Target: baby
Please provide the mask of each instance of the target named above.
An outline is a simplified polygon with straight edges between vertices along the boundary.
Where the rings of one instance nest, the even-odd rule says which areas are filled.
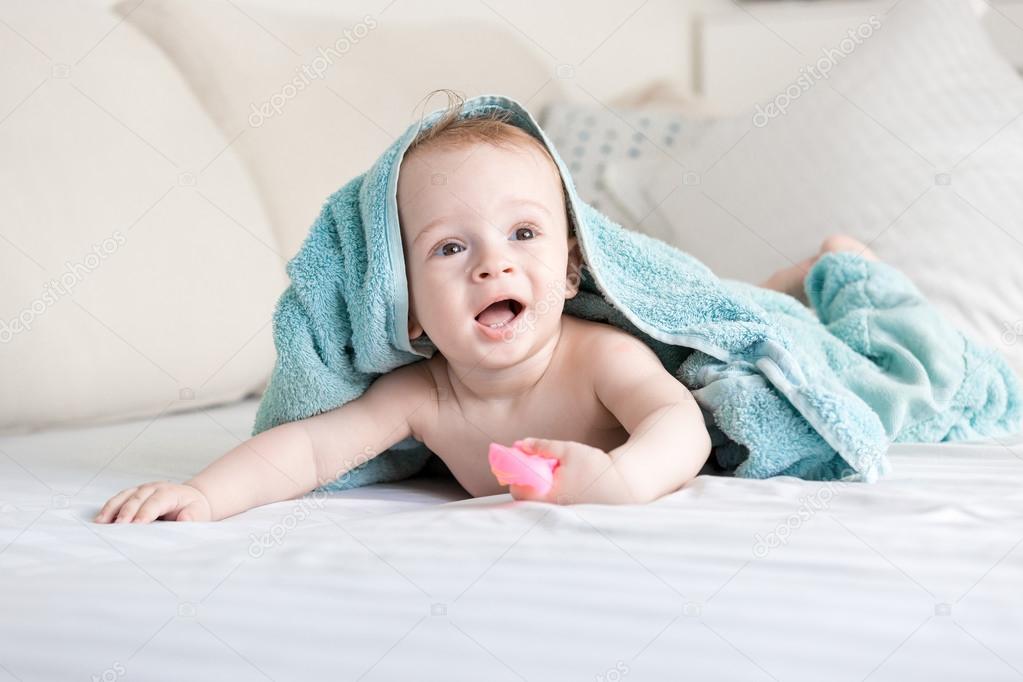
[[[523,449],[559,460],[552,487],[545,495],[515,484],[506,489],[516,499],[559,503],[647,503],[679,489],[698,474],[711,453],[711,441],[699,407],[686,387],[671,375],[642,341],[615,327],[562,314],[565,300],[577,295],[581,254],[567,213],[566,194],[556,164],[542,143],[496,114],[488,119],[460,119],[454,106],[437,123],[414,140],[401,163],[397,197],[409,295],[408,335],[411,341],[425,334],[438,350],[430,359],[409,364],[378,377],[360,397],[331,411],[269,429],[234,448],[184,484],[155,482],[129,488],[110,498],[94,519],[98,522],[216,521],[260,505],[296,498],[350,471],[367,447],[376,454],[411,436],[437,454],[468,493],[479,497],[507,492],[488,468],[488,444],[524,441]],[[792,268],[776,275],[771,288],[793,290],[800,275]]]

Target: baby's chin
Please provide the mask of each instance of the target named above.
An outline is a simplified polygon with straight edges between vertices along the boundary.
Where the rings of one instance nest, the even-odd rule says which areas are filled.
[[[491,338],[474,329],[475,335],[454,341],[446,339],[440,344],[434,343],[441,355],[450,362],[465,366],[492,369],[512,368],[544,351],[555,338],[558,330],[535,327],[524,327],[520,329],[510,329],[496,338]]]

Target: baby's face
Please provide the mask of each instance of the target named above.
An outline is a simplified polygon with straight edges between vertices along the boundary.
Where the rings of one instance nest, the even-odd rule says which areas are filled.
[[[417,149],[404,159],[399,176],[397,197],[410,299],[409,334],[412,339],[424,332],[446,359],[464,364],[497,367],[512,365],[541,348],[558,331],[565,300],[577,291],[578,250],[569,255],[577,240],[569,239],[564,197],[557,169],[543,151],[528,143],[499,146],[483,143],[458,146],[434,145]],[[481,313],[494,299],[514,299],[517,304],[500,304]]]

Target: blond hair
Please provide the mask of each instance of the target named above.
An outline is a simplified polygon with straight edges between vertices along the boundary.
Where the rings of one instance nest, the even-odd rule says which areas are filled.
[[[569,237],[573,236],[575,232],[570,210],[567,191],[553,156],[545,144],[528,132],[510,122],[513,113],[504,109],[490,109],[479,114],[463,117],[465,98],[454,90],[440,89],[430,93],[423,102],[427,101],[436,93],[445,93],[448,98],[448,103],[438,120],[430,128],[422,129],[424,115],[420,120],[420,129],[405,152],[406,157],[417,149],[437,145],[446,145],[458,147],[482,142],[501,147],[521,146],[531,144],[542,151],[549,160],[561,184],[564,199]]]

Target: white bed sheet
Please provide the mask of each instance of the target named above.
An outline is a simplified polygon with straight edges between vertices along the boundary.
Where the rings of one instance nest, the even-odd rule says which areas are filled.
[[[104,500],[122,487],[148,480],[184,480],[248,435],[257,404],[253,400],[219,408],[93,428],[0,438],[0,679],[285,680],[661,680],[669,678],[759,680],[1020,680],[1023,666],[1023,437],[983,444],[896,445],[890,452],[895,474],[878,484],[820,484],[782,477],[762,482],[705,476],[654,504],[628,507],[560,506],[515,502],[507,495],[472,499],[450,478],[427,478],[270,505],[212,524],[96,525],[90,519]]]

